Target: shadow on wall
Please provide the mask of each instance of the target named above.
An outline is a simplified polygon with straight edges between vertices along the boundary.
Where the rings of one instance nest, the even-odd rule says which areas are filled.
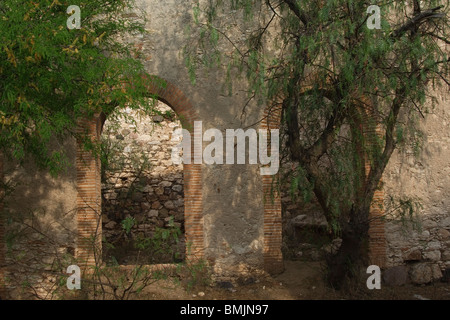
[[[7,248],[6,261],[7,265],[6,274],[6,289],[12,299],[41,298],[45,297],[51,288],[57,285],[57,275],[65,272],[67,267],[73,263],[76,244],[76,234],[77,230],[76,215],[76,196],[75,141],[68,141],[64,145],[70,164],[66,171],[56,178],[52,178],[48,173],[38,170],[34,164],[30,161],[20,168],[11,164],[5,164],[5,181],[10,183],[14,187],[5,200],[4,213],[6,217],[6,244]]]
[[[204,175],[220,177],[219,181],[213,178],[208,188],[204,188],[204,210],[206,256],[218,277],[225,279],[229,278],[236,279],[236,275],[239,275],[237,281],[244,281],[253,274],[264,269],[263,255],[264,251],[264,213],[262,183],[258,179],[259,166],[237,165],[231,171],[229,165],[218,165],[208,166],[204,165]],[[256,205],[243,206],[243,203],[254,204],[255,198],[259,200]],[[216,214],[219,207],[222,214]]]

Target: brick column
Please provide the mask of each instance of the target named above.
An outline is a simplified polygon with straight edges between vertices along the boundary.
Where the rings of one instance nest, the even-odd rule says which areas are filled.
[[[385,232],[385,221],[383,218],[385,213],[384,208],[384,192],[382,188],[383,182],[381,178],[379,188],[375,191],[370,210],[369,220],[370,218],[369,233],[369,255],[370,263],[380,267],[384,267],[386,263],[386,252],[387,248]],[[381,135],[381,129],[378,124],[374,130],[377,135]],[[370,165],[366,160],[366,174],[368,174],[370,169]]]
[[[82,141],[77,141],[77,157],[76,161],[77,177],[77,220],[78,232],[76,256],[80,267],[87,267],[101,263],[102,228],[101,213],[101,189],[100,166],[99,158],[94,155],[91,150],[85,150]],[[96,118],[91,120],[87,120],[79,124],[79,133],[87,133],[94,143],[98,138],[98,122]]]
[[[370,218],[369,231],[369,255],[370,263],[380,267],[384,267],[386,263],[386,248],[387,250],[385,231],[385,223],[383,217],[385,213],[383,205],[384,199],[384,192],[382,188],[383,181],[380,180],[379,188],[375,191],[370,210],[369,220]],[[374,117],[372,111],[366,109],[364,110],[363,123],[363,129],[364,133],[370,135],[372,139],[366,137],[368,144],[374,143],[373,139],[381,137],[382,133],[381,128]],[[365,167],[366,175],[369,174],[371,166],[369,160],[365,159]],[[370,105],[370,100],[365,102]]]
[[[187,247],[186,248],[186,254],[187,260],[193,261],[204,258],[204,233],[203,228],[204,224],[203,220],[202,179],[202,170],[201,165],[195,164],[184,164],[185,199],[185,234]]]
[[[370,216],[369,241],[369,253],[370,263],[382,267],[386,267],[386,253],[387,247],[385,231],[385,222],[383,218],[385,212],[383,207],[384,195],[384,190],[377,190],[375,193],[370,212]]]
[[[281,198],[278,182],[279,174],[271,176],[262,176],[264,204],[264,260],[264,269],[271,274],[276,274],[284,271],[284,267],[283,258],[281,250],[282,246],[282,221]],[[265,110],[264,119],[261,124],[261,129],[271,130],[272,129],[279,129],[281,114],[281,108],[274,110]],[[270,141],[268,141],[268,145],[270,145]]]

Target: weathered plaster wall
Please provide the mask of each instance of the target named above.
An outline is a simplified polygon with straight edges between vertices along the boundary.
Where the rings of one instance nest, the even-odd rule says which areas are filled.
[[[422,207],[418,212],[416,229],[409,223],[405,226],[400,222],[393,219],[386,224],[387,254],[387,266],[405,266],[413,281],[417,283],[426,283],[441,277],[444,271],[450,269],[450,112],[449,103],[450,93],[444,88],[435,92],[438,98],[438,104],[424,120],[420,119],[424,137],[422,152],[416,157],[411,147],[402,153],[398,152],[394,154],[387,168],[384,176],[385,184],[384,188],[387,202],[389,196],[405,199],[409,198],[419,202]]]
[[[8,296],[14,299],[29,298],[28,284],[34,287],[36,295],[44,298],[55,284],[57,277],[51,272],[59,269],[57,264],[62,263],[69,265],[77,244],[76,202],[77,196],[75,161],[75,141],[70,140],[64,146],[68,152],[69,166],[58,178],[54,178],[47,173],[40,171],[32,164],[27,164],[24,169],[18,169],[10,163],[5,163],[4,167],[5,181],[9,181],[15,186],[13,192],[7,197],[5,202],[7,251],[6,257],[7,269],[5,273],[5,281],[8,288]]]
[[[203,202],[205,249],[205,257],[216,267],[216,271],[227,273],[223,268],[235,266],[245,268],[246,266],[263,267],[263,251],[264,247],[263,226],[263,193],[259,166],[231,165],[203,166]],[[196,86],[191,84],[182,56],[182,50],[186,43],[186,26],[193,23],[191,11],[195,1],[170,1],[139,0],[138,4],[148,15],[149,22],[147,26],[150,35],[136,41],[142,44],[143,56],[150,58],[145,64],[147,70],[175,84],[193,103],[203,124],[203,129],[216,128],[220,130],[244,128],[258,122],[263,113],[254,112],[241,119],[242,109],[245,104],[247,96],[245,92],[236,90],[233,96],[229,97],[225,95],[222,89],[225,73],[219,70],[209,74],[199,71]]]

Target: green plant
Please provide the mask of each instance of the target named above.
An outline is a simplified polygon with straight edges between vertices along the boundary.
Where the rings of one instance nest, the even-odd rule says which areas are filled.
[[[135,226],[136,222],[135,218],[129,216],[125,218],[121,223],[123,230],[128,234],[130,233],[131,229]]]
[[[139,236],[136,239],[134,245],[136,249],[140,250],[144,253],[147,258],[149,256],[150,262],[154,261],[160,258],[160,257],[164,260],[175,260],[175,261],[180,259],[180,252],[177,251],[176,244],[178,244],[180,240],[182,233],[180,228],[174,225],[173,220],[173,216],[169,221],[168,226],[164,228],[156,227],[153,235],[149,237]]]
[[[141,77],[146,74],[142,62],[134,58],[132,49],[119,38],[126,34],[145,34],[144,16],[140,14],[140,20],[134,19],[123,13],[130,10],[137,11],[133,0],[110,0],[106,6],[103,0],[54,0],[31,1],[1,0],[0,5],[0,93],[0,146],[3,156],[22,164],[26,160],[30,158],[42,169],[47,169],[55,175],[63,171],[70,165],[62,142],[73,136],[83,142],[86,149],[97,152],[96,147],[86,133],[76,130],[81,120],[91,119],[98,113],[110,114],[117,108],[137,108],[142,106],[148,93],[144,83],[150,80]],[[71,4],[81,7],[82,25],[80,30],[69,30],[66,26],[68,17],[66,10]],[[132,82],[132,86],[125,85]]]
[[[211,284],[211,271],[209,266],[206,260],[202,259],[196,258],[192,251],[192,243],[187,243],[187,254],[190,258],[185,261],[176,265],[176,273],[179,277],[177,284],[183,285],[186,290],[190,291],[199,286],[207,286]]]

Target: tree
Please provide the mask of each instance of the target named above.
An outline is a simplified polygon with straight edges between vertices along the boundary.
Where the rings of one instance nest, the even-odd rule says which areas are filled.
[[[132,8],[134,0],[111,0],[106,2],[101,0],[44,0],[40,1],[4,0],[0,2],[0,121],[2,126],[0,130],[0,152],[8,159],[21,162],[30,157],[41,168],[49,169],[51,173],[56,174],[67,166],[63,143],[70,136],[85,140],[88,147],[87,135],[77,133],[77,125],[99,113],[110,114],[115,108],[151,106],[143,103],[144,99],[145,86],[142,75],[145,74],[141,61],[135,59],[136,53],[123,41],[123,37],[144,32],[143,21],[134,18],[126,11]],[[70,5],[77,5],[81,11],[81,28],[70,30],[67,26],[68,15],[66,11]]]
[[[199,65],[224,64],[229,75],[235,72],[245,76],[249,84],[249,97],[258,101],[258,107],[281,108],[286,151],[290,159],[298,165],[289,174],[293,188],[309,198],[312,193],[322,209],[330,227],[343,241],[338,252],[327,259],[329,267],[328,280],[333,287],[340,287],[355,268],[368,266],[368,237],[370,208],[384,171],[395,149],[420,146],[417,124],[429,109],[426,101],[433,101],[432,90],[437,85],[448,85],[448,55],[444,48],[448,43],[448,8],[441,5],[442,1],[426,1],[426,7],[419,1],[377,1],[382,13],[381,29],[368,28],[367,19],[373,18],[367,9],[373,4],[367,1],[339,0],[324,1],[320,0],[237,0],[229,2],[215,0],[202,7],[198,2],[194,9],[194,16],[198,32],[198,47],[191,46],[185,50],[187,66],[193,78]],[[231,89],[233,76],[228,76],[226,83]],[[226,42],[233,50],[224,50]],[[233,18],[225,13],[233,12]]]

